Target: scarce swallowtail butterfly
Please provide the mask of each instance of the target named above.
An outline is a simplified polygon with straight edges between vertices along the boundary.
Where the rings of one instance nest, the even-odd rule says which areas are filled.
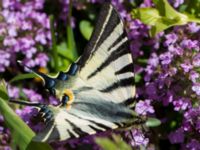
[[[93,33],[89,42],[84,51],[83,55],[74,63],[70,66],[66,72],[61,72],[54,78],[39,72],[33,71],[43,79],[45,87],[49,90],[51,94],[55,95],[62,103],[58,106],[46,105],[38,103],[31,103],[23,101],[9,100],[12,102],[36,107],[40,108],[40,112],[46,123],[46,128],[41,132],[35,136],[34,140],[43,142],[60,141],[72,138],[77,138],[85,135],[94,134],[98,132],[116,128],[129,126],[142,120],[135,113],[129,105],[133,103],[135,94],[133,66],[132,56],[129,49],[129,44],[126,32],[125,31],[123,23],[114,7],[110,3],[105,3],[102,8]]]

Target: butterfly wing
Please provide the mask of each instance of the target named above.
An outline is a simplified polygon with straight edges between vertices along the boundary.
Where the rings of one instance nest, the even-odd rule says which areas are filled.
[[[79,76],[84,80],[91,86],[100,91],[105,95],[109,95],[115,98],[115,102],[118,103],[124,102],[128,102],[134,98],[135,92],[134,79],[132,55],[131,55],[127,36],[126,32],[124,28],[124,25],[119,16],[117,12],[111,4],[105,3],[100,12],[99,18],[95,29],[89,42],[85,49],[84,53],[81,57],[77,62],[80,67],[79,72]]]
[[[70,110],[68,112],[66,108],[60,107],[54,112],[54,120],[49,124],[45,130],[37,135],[33,140],[40,141],[64,140],[75,137],[78,137],[89,134],[93,134],[99,131],[104,131],[108,129],[114,129],[121,126],[128,122],[132,122],[138,119],[132,110],[124,104],[134,101],[133,99],[135,92],[133,68],[133,64],[126,33],[124,29],[124,26],[117,12],[111,4],[105,3],[102,8],[97,24],[90,41],[87,46],[83,54],[77,62],[79,68],[75,78],[72,77],[65,83],[74,91],[75,99]]]
[[[138,118],[134,115],[133,111],[129,109],[124,105],[119,104],[103,99],[103,100],[98,97],[99,96],[88,99],[88,97],[81,97],[81,99],[77,98],[75,102],[73,103],[72,107],[69,111],[64,108],[57,108],[57,113],[56,111],[54,120],[46,127],[44,131],[40,132],[34,139],[36,141],[50,142],[53,141],[61,141],[72,138],[76,138],[81,137],[87,135],[94,134],[101,131],[104,131],[117,128],[118,127],[124,126],[124,124],[130,122],[137,121]]]

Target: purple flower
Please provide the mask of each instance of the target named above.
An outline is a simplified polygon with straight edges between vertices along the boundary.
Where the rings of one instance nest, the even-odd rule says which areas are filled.
[[[159,62],[159,58],[156,53],[152,53],[151,57],[148,59],[148,64],[154,67],[158,66]]]
[[[50,96],[49,99],[48,99],[50,104],[53,105],[58,105],[59,104],[59,100],[52,96]]]
[[[200,119],[196,120],[196,126],[195,127],[199,134],[200,132]]]
[[[187,99],[178,99],[180,100],[173,101],[174,109],[176,111],[185,110],[189,107],[191,106],[190,101]]]
[[[49,61],[49,59],[46,54],[42,53],[39,53],[35,59],[35,63],[38,65],[42,67],[45,67],[46,66],[48,61]]]
[[[200,26],[193,22],[191,23],[190,24],[189,22],[188,27],[191,33],[195,33],[199,31],[200,27]]]
[[[170,52],[167,52],[162,54],[161,53],[160,58],[161,62],[163,65],[167,65],[171,63],[173,56]]]
[[[200,83],[195,83],[194,85],[193,83],[192,90],[198,95],[200,95]]]
[[[31,125],[31,119],[33,116],[37,116],[35,115],[39,112],[35,111],[36,110],[32,107],[27,106],[22,109],[16,109],[15,111],[27,124]]]
[[[37,93],[33,90],[29,89],[23,89],[24,94],[25,94],[30,101],[37,102],[42,100],[43,99],[41,95]]]
[[[163,101],[163,105],[165,106],[169,105],[169,103],[173,102],[174,98],[174,96],[173,92],[169,91],[168,91],[166,95],[164,96]]]
[[[184,132],[182,128],[177,129],[175,132],[171,132],[168,137],[170,141],[172,144],[179,143],[183,143],[184,141],[184,136],[185,138]]]
[[[33,45],[34,47],[35,42],[31,36],[25,36],[27,37],[19,38],[18,40],[18,44],[19,44],[21,49],[28,49],[32,47]]]
[[[135,109],[136,112],[141,115],[147,115],[147,113],[154,113],[154,109],[153,108],[150,104],[151,104],[151,101],[150,100],[146,100],[144,101],[140,101],[136,104]]]
[[[187,120],[188,121],[183,121],[183,122],[182,126],[183,130],[187,132],[192,131],[191,122]]]
[[[5,37],[3,43],[4,46],[11,46],[11,47],[15,45],[16,43],[17,45],[17,40],[15,38],[11,37],[7,36],[9,37]]]
[[[31,59],[33,56],[37,51],[38,50],[34,47],[30,47],[32,48],[25,50],[27,51],[22,52],[27,56],[25,57]]]
[[[195,67],[199,67],[200,65],[200,54],[198,54],[193,57],[193,62],[192,63]]]
[[[8,86],[8,93],[9,97],[17,99],[15,98],[19,98],[19,92],[20,92],[18,88],[16,87],[14,87]]]
[[[35,61],[36,60],[28,59],[24,59],[22,62],[22,64],[26,64],[24,65],[31,68],[37,65]],[[25,70],[28,71],[30,70],[25,67]]]
[[[165,46],[168,46],[172,44],[176,43],[176,42],[178,38],[178,37],[175,33],[172,33],[165,35],[166,41],[164,43]]]
[[[36,41],[41,43],[42,45],[46,45],[47,43],[47,41],[45,37],[46,37],[46,33],[43,31],[41,30],[37,32],[35,39]]]
[[[194,83],[196,83],[198,78],[199,78],[199,73],[197,73],[197,72],[192,70],[189,75],[189,79]]]
[[[3,65],[0,64],[0,71],[3,72],[5,68],[11,66],[15,66],[16,60],[15,60],[19,55],[23,62],[24,61],[29,62],[29,65],[33,67],[37,65],[34,61],[35,57],[39,51],[37,48],[41,46],[41,45],[50,46],[51,42],[50,34],[50,22],[48,16],[44,13],[42,11],[44,3],[44,0],[38,1],[40,0],[32,0],[23,2],[16,0],[4,0],[3,3],[1,10],[0,8],[0,13],[2,18],[0,24],[0,32],[3,38],[2,43],[1,49],[6,53],[11,54],[7,60],[4,58],[0,58],[0,59],[6,63]],[[24,54],[25,57],[21,57],[21,54]],[[42,63],[43,67],[46,63]]]
[[[181,47],[173,45],[170,45],[168,48],[169,51],[175,55],[179,55],[182,56],[183,54],[183,49]]]
[[[189,61],[190,60],[185,60],[184,63],[180,64],[180,65],[186,74],[187,73],[193,68],[193,67]]]
[[[200,146],[200,142],[199,141],[195,139],[191,139],[189,143],[187,143],[186,148],[192,150],[199,150]]]
[[[175,4],[173,6],[176,8],[180,6],[180,5],[184,3],[184,0],[175,0],[173,3]]]
[[[152,1],[150,0],[144,0],[144,2],[139,6],[141,7],[145,7],[143,8],[147,7],[151,7],[152,5]]]
[[[13,5],[13,2],[10,0],[3,0],[3,4],[2,2],[3,6],[2,4],[3,8],[7,8],[12,5]]]
[[[197,51],[199,51],[199,44],[197,40],[185,39],[179,44],[182,46],[182,47],[190,50],[195,49]]]
[[[11,56],[10,54],[4,51],[0,50],[0,72],[4,72],[6,67],[8,67],[10,65],[10,61],[9,60]]]
[[[145,137],[141,131],[136,129],[135,129],[131,131],[132,133],[132,137],[134,138],[131,143],[131,145],[135,147],[136,146],[141,146],[139,145],[147,146],[148,142],[149,144],[149,140],[150,139],[146,138]]]
[[[145,91],[148,96],[152,99],[156,99],[157,97],[157,88],[155,83],[149,83],[147,82],[145,86]]]
[[[197,108],[191,108],[187,111],[184,113],[184,117],[183,124],[184,131],[186,131],[190,132],[194,131],[195,135],[196,133],[199,134],[199,128],[200,130],[199,125],[199,121],[200,111],[200,107],[195,107]]]

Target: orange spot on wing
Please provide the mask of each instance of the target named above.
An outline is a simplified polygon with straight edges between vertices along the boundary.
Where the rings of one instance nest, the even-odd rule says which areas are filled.
[[[71,105],[68,105],[67,103],[66,108],[68,110],[72,109],[71,108]]]
[[[73,104],[74,99],[74,95],[72,91],[73,90],[67,89],[65,89],[64,94],[68,96],[69,98],[69,99],[66,105],[66,109],[69,110],[71,107],[72,102]]]

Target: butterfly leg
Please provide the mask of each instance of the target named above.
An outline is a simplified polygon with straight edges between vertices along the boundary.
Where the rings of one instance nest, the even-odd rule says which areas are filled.
[[[53,115],[52,111],[48,108],[49,107],[45,105],[43,106],[42,106],[39,112],[39,113],[43,119],[43,120],[45,123],[46,124],[47,124],[51,121],[53,120]]]

